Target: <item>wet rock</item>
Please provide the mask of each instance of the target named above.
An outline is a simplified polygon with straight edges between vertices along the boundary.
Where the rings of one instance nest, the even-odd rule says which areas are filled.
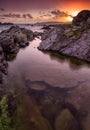
[[[4,53],[2,48],[0,46],[0,83],[4,82],[3,81],[3,74],[7,75],[6,74],[8,73],[7,68],[8,68],[8,64],[5,58]]]
[[[68,109],[66,109],[61,112],[60,113],[56,119],[56,120],[55,124],[56,130],[80,130],[78,126],[78,122],[77,121],[72,114]]]

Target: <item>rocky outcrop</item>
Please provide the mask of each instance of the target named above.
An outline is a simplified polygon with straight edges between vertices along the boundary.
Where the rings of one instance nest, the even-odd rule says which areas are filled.
[[[7,60],[11,60],[15,58],[17,53],[18,53],[20,48],[23,47],[29,46],[28,45],[30,40],[31,42],[35,37],[33,32],[24,28],[20,28],[19,26],[12,26],[10,29],[3,31],[0,33],[0,82],[4,81],[3,80],[3,73],[6,74],[7,74],[7,69],[8,65]]]
[[[90,24],[90,11],[88,10],[84,10],[79,13],[78,14],[76,17],[75,16],[72,22],[74,25],[79,26],[77,25],[82,25],[82,26],[86,24]]]
[[[0,43],[2,47],[5,52],[14,53],[18,53],[20,47],[24,47],[28,45],[29,41],[32,41],[34,38],[33,32],[29,30],[22,28],[17,27],[19,26],[13,26],[8,30],[3,31],[0,35]]]
[[[39,47],[37,47],[41,50],[45,51],[49,50],[51,51],[55,51],[61,54],[69,56],[76,57],[76,58],[90,62],[90,25],[88,24],[84,24],[83,29],[82,26],[76,26],[72,24],[70,25],[58,25],[52,29],[44,33],[44,35],[42,37],[42,42],[41,42]]]

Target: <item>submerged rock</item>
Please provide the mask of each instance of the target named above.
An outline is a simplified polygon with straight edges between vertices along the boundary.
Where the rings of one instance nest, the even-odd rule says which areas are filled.
[[[68,109],[63,110],[61,113],[60,113],[56,119],[56,123],[55,124],[56,130],[80,130],[78,126],[78,122],[77,121]]]
[[[48,31],[44,33],[44,35],[42,37],[42,42],[41,42],[39,47],[37,47],[41,50],[45,51],[49,50],[51,51],[55,51],[63,55],[71,56],[76,58],[90,62],[90,25],[88,24],[83,26],[83,29],[82,26],[76,26],[72,24],[70,25],[59,25]],[[82,13],[81,13],[82,15],[84,14]],[[78,17],[77,15],[76,19]]]

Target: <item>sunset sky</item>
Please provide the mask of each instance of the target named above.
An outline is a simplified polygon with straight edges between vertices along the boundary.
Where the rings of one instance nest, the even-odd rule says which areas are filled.
[[[64,22],[71,21],[72,19],[70,15],[74,16],[80,11],[84,9],[84,10],[89,9],[90,11],[90,0],[58,0],[0,0],[0,22],[8,22],[25,23],[35,22],[50,21],[55,21]]]

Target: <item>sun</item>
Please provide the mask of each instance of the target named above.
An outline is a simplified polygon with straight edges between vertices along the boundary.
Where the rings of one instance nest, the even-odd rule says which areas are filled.
[[[71,22],[73,19],[71,16],[68,16],[67,19],[67,21]]]
[[[76,15],[80,12],[78,11],[72,11],[71,14],[73,17],[78,16]]]
[[[78,16],[76,15],[80,12],[78,11],[73,11],[69,14],[71,15],[67,17],[67,21],[71,22],[73,19],[73,17]]]

